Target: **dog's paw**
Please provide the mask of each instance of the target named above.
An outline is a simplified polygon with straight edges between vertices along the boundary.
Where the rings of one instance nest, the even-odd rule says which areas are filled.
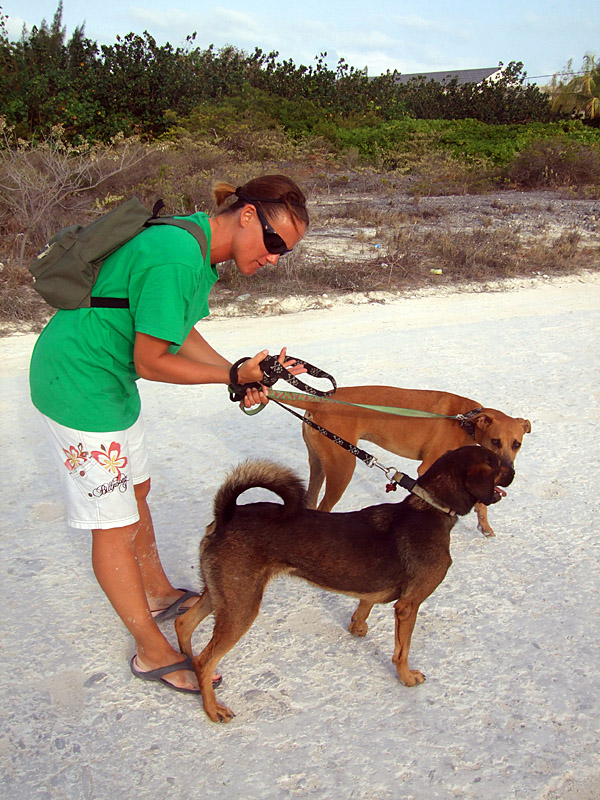
[[[420,671],[416,670],[408,670],[401,674],[399,671],[399,677],[406,687],[412,687],[416,685],[421,684],[426,681],[426,677]]]
[[[349,632],[354,635],[359,637],[363,637],[367,635],[368,629],[368,624],[365,622],[360,622],[352,618],[348,628]]]
[[[226,706],[218,703],[213,706],[215,707],[207,708],[205,706],[205,710],[209,718],[214,722],[227,723],[231,721],[235,716],[234,712]]]

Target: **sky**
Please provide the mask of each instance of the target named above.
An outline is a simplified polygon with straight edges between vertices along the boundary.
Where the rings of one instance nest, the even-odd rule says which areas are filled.
[[[202,50],[212,44],[217,48],[229,45],[251,53],[256,46],[267,52],[278,51],[281,59],[290,59],[297,65],[313,65],[316,56],[326,51],[328,64],[333,68],[342,57],[351,67],[366,69],[371,77],[393,69],[405,74],[447,70],[495,67],[501,62],[522,61],[528,77],[542,84],[548,82],[546,77],[562,71],[570,59],[578,70],[587,51],[600,56],[600,3],[596,0],[549,0],[506,0],[502,2],[430,0],[410,4],[399,0],[376,0],[370,3],[353,0],[306,0],[298,5],[267,0],[256,0],[252,3],[224,0],[219,4],[188,0],[106,0],[100,3],[63,0],[63,22],[69,35],[76,25],[84,23],[86,36],[100,44],[113,44],[117,35],[148,32],[161,44],[184,46],[188,35],[197,32],[196,43]],[[10,38],[18,39],[23,26],[39,25],[43,19],[51,23],[59,0],[0,0]]]

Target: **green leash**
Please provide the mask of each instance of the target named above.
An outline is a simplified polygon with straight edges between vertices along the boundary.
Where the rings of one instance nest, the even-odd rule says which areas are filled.
[[[364,404],[351,403],[344,401],[338,400],[333,397],[319,397],[308,394],[304,394],[292,392],[269,389],[267,391],[268,397],[283,402],[283,403],[296,401],[334,404],[338,404],[370,410],[400,416],[423,418],[433,418],[460,419],[463,415],[450,416],[441,414],[413,409]]]
[[[473,410],[467,414],[448,415],[407,408],[354,403],[338,400],[332,397],[321,397],[309,394],[278,390],[267,388],[267,396],[279,404],[296,401],[325,404],[337,404],[399,416],[417,418],[443,419],[456,420],[464,427],[471,417],[480,412],[480,408]],[[247,409],[240,403],[241,410],[248,416],[252,416],[263,410],[266,406],[262,404],[252,409]]]
[[[406,408],[354,403],[338,400],[332,397],[321,397],[309,394],[278,390],[267,388],[267,394],[269,398],[283,403],[296,401],[326,404],[336,404],[359,408],[403,417],[449,419],[462,420],[465,415],[446,415],[414,409]],[[241,410],[247,415],[252,416],[263,410],[266,406],[261,404],[253,409],[247,409],[240,403]]]

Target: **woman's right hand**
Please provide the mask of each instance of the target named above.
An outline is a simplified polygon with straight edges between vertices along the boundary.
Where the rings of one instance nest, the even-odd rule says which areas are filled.
[[[263,350],[253,358],[246,361],[238,368],[238,383],[242,384],[255,383],[261,383],[264,376],[260,364],[268,354],[268,350]],[[268,401],[267,390],[264,386],[262,389],[254,388],[248,388],[244,400],[244,404],[247,408],[260,403],[266,404]],[[291,374],[296,375],[304,373],[307,371],[304,365],[294,359],[288,359],[286,355],[286,348],[284,347],[279,354],[278,360]]]
[[[238,369],[238,383],[242,384],[259,383],[263,380],[263,371],[259,365],[268,354],[268,350],[263,350],[252,358],[244,362]],[[268,400],[265,387],[260,389],[253,387],[247,389],[243,402],[247,409],[259,404],[266,404]]]
[[[237,372],[239,384],[247,384],[256,382],[260,383],[263,378],[263,371],[260,366],[260,364],[268,354],[268,350],[264,350],[241,364]]]

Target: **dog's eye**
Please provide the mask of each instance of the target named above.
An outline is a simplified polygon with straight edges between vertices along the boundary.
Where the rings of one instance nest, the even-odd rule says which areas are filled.
[[[501,441],[498,439],[492,439],[490,440],[493,447],[500,448],[501,446]]]
[[[521,446],[521,442],[514,440],[512,446],[513,450],[518,450]]]

